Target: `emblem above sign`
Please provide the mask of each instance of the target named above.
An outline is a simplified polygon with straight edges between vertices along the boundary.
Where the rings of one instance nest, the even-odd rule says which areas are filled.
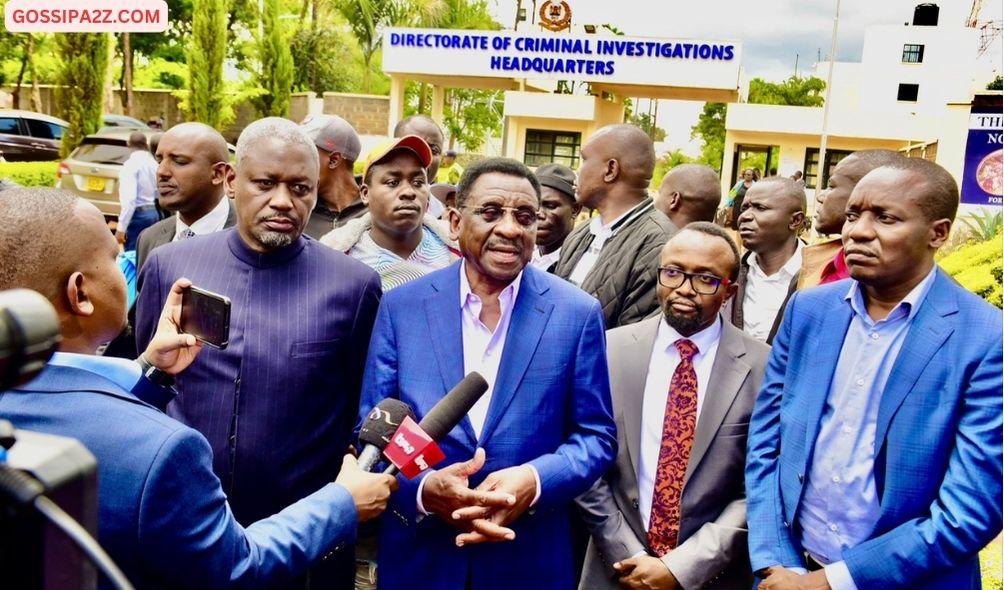
[[[571,10],[569,4],[564,0],[557,1],[553,0],[546,0],[541,6],[539,11],[540,25],[549,31],[557,32],[569,29],[571,21]]]

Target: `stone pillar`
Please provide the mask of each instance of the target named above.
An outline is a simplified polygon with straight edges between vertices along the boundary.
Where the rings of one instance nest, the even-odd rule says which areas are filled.
[[[399,75],[391,74],[391,79],[389,109],[388,118],[387,135],[392,137],[395,125],[403,118],[404,114],[405,92],[406,81]]]
[[[446,89],[440,86],[434,85],[431,87],[433,92],[431,110],[431,118],[442,128],[444,125],[444,115],[445,93]]]

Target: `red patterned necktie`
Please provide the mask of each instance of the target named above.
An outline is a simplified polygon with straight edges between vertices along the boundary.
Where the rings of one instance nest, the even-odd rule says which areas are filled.
[[[697,346],[689,339],[679,339],[674,344],[680,353],[680,361],[673,375],[667,400],[651,509],[648,537],[649,545],[656,555],[661,557],[677,546],[680,524],[680,504],[683,482],[694,438],[697,410],[698,381],[692,358],[699,352]]]

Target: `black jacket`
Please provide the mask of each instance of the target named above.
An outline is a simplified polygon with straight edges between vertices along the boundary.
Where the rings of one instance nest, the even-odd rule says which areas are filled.
[[[664,244],[678,230],[667,217],[654,208],[652,200],[647,198],[619,222],[614,234],[605,243],[594,266],[582,281],[581,288],[598,299],[601,304],[607,329],[637,322],[650,316],[659,307],[656,295],[659,255]],[[582,256],[588,249],[593,239],[588,223],[583,223],[568,236],[563,244],[561,257],[554,270],[555,274],[567,280]]]

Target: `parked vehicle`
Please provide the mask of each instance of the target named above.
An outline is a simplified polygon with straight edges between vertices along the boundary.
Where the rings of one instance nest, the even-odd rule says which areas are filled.
[[[30,111],[1,109],[0,114],[0,152],[6,161],[49,161],[58,159],[61,139],[65,130],[69,125],[65,120]]]
[[[150,129],[149,125],[138,119],[126,115],[110,114],[106,114],[102,116],[102,132],[110,130],[119,130],[123,128],[138,130],[145,130]]]
[[[132,129],[125,128],[118,130],[109,130],[85,137],[82,143],[60,165],[57,174],[57,187],[71,191],[81,197],[90,201],[108,218],[117,218],[120,210],[118,191],[119,186],[118,177],[122,165],[132,152],[127,143],[129,136],[136,131],[144,133],[148,138],[159,131],[151,129]],[[232,145],[228,145],[232,159],[235,149]]]

